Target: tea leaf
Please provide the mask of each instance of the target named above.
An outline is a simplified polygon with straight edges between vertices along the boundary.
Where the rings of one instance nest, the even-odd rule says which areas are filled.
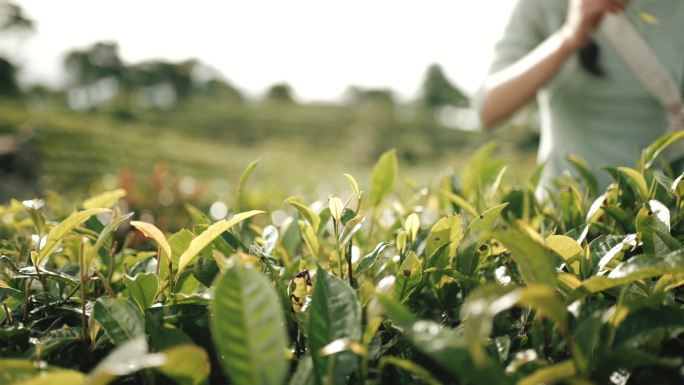
[[[362,192],[359,188],[357,183],[353,176],[349,174],[343,174],[343,175],[347,180],[348,183],[350,187],[354,193],[358,201],[359,200],[360,200],[362,196]]]
[[[162,352],[166,358],[166,362],[156,370],[173,380],[180,385],[200,385],[205,384],[210,372],[210,363],[209,358],[205,350],[195,345],[188,344],[175,346]]]
[[[371,269],[377,260],[380,254],[389,244],[388,242],[380,242],[375,248],[372,252],[362,258],[359,262],[357,266],[356,274],[360,274]]]
[[[213,241],[217,237],[235,225],[255,215],[263,213],[263,211],[255,210],[234,215],[230,220],[223,220],[216,222],[199,235],[192,240],[188,248],[180,256],[178,264],[178,270],[176,276],[176,281],[184,269],[184,268],[193,262],[198,253]]]
[[[377,207],[393,189],[398,170],[398,166],[396,156],[396,152],[394,149],[383,153],[373,168],[371,178],[371,204],[373,207]]]
[[[255,270],[236,264],[219,277],[214,286],[214,297],[211,303],[211,331],[215,346],[231,382],[237,385],[257,385],[282,384],[287,373],[288,365],[285,357],[287,338],[282,308],[276,292],[265,277]]]
[[[401,303],[405,302],[422,280],[422,264],[413,251],[411,251],[400,266],[396,275],[394,286],[395,292],[395,298]]]
[[[233,209],[234,211],[238,211],[242,208],[243,204],[242,204],[244,192],[245,187],[249,178],[255,169],[261,161],[261,159],[258,159],[249,163],[241,175],[236,193],[235,199],[235,203]]]
[[[462,218],[458,215],[454,215],[449,217],[441,218],[432,228],[428,236],[425,251],[425,256],[431,256],[441,247],[448,244],[447,259],[452,260],[456,255],[456,251],[460,242],[462,234]]]
[[[100,208],[94,208],[77,212],[71,215],[59,224],[54,227],[49,231],[44,249],[42,248],[33,262],[35,266],[39,266],[45,258],[47,258],[61,243],[66,235],[70,232],[77,226],[88,220],[91,216],[110,211],[108,209]]]
[[[147,237],[153,239],[159,246],[169,259],[172,257],[172,250],[169,244],[164,235],[157,227],[152,224],[144,222],[138,221],[131,221],[131,225],[143,233]]]
[[[354,353],[347,351],[331,356],[321,356],[321,350],[332,341],[342,338],[348,338],[358,342],[361,338],[361,311],[358,300],[354,291],[348,284],[319,267],[316,274],[316,281],[309,310],[308,327],[308,349],[312,356],[314,369],[317,378],[320,382],[333,371],[328,383],[339,384],[343,383],[344,377],[353,371],[356,365]]]
[[[313,228],[314,232],[318,232],[321,220],[319,216],[298,198],[296,197],[289,197],[285,202],[291,205],[296,208],[299,212],[310,224]]]
[[[136,309],[132,303],[122,298],[114,299],[103,297],[97,299],[93,307],[92,316],[100,325],[105,333],[115,345],[121,345],[128,341],[145,335],[143,315]]]
[[[123,275],[123,280],[128,290],[129,294],[134,300],[142,312],[151,307],[154,302],[155,297],[158,290],[159,280],[155,273],[139,273],[133,278],[127,275]]]
[[[112,206],[117,203],[119,199],[120,199],[126,195],[126,191],[123,189],[117,189],[112,191],[108,191],[92,197],[83,202],[82,206],[84,209],[103,208],[108,208]]]
[[[505,232],[499,231],[491,234],[491,236],[501,242],[510,252],[514,261],[515,261],[521,276],[527,285],[537,284],[541,284],[553,286],[556,282],[556,275],[552,257],[544,245],[535,240],[528,235],[517,232]]]

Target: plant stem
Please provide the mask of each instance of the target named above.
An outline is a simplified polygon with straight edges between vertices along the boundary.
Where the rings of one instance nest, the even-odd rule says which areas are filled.
[[[49,297],[47,281],[45,277],[41,274],[40,269],[38,265],[34,265],[37,274],[39,282],[40,282],[42,287],[45,304],[45,310],[47,316],[47,311],[50,305],[49,301]]]
[[[354,287],[353,275],[352,270],[352,245],[353,241],[351,240],[350,240],[346,253],[346,260],[348,269],[348,273],[349,283],[351,287]]]
[[[86,313],[87,294],[86,287],[88,279],[87,272],[85,264],[84,251],[84,244],[85,243],[81,242],[79,253],[80,281],[81,313],[82,311],[81,318],[82,324],[81,337],[84,343],[88,344],[88,321]]]
[[[23,317],[23,323],[27,325],[29,318],[29,311],[30,287],[30,280],[29,278],[26,282],[25,287],[25,299]]]
[[[9,323],[9,325],[10,325],[14,324],[12,315],[7,306],[4,302],[3,304],[3,308],[6,314],[7,319]]]
[[[336,242],[337,258],[338,266],[339,278],[343,279],[342,257],[343,257],[340,246],[339,237],[339,233],[338,224],[336,220],[334,220],[334,233]]]

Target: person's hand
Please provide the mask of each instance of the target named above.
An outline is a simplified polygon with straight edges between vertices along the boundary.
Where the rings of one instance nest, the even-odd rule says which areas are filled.
[[[606,13],[617,13],[623,11],[625,7],[625,0],[569,0],[568,12],[565,23],[561,30],[563,36],[567,47],[573,50],[578,50],[585,46],[591,39],[594,32],[599,26],[603,18]]]

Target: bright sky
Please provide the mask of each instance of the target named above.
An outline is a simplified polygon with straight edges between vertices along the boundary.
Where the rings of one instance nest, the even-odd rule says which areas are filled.
[[[75,47],[84,47],[102,39],[118,41],[122,57],[129,62],[155,58],[177,60],[195,57],[221,71],[229,81],[250,95],[259,95],[273,83],[287,81],[301,101],[338,99],[349,85],[390,88],[403,98],[415,97],[427,66],[434,62],[440,63],[450,78],[467,91],[472,92],[483,77],[491,57],[493,45],[500,36],[514,0],[346,0],[342,1],[310,0],[192,0],[63,0],[59,1],[20,0],[16,1],[37,24],[37,32],[18,49],[24,68],[24,79],[52,84],[59,84],[64,53]]]

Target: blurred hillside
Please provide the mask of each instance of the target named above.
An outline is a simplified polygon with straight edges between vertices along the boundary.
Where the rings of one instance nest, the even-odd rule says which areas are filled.
[[[362,177],[379,154],[390,148],[396,148],[401,162],[419,179],[427,168],[436,173],[441,167],[454,166],[480,144],[495,137],[501,139],[509,153],[529,159],[529,150],[535,147],[536,136],[525,126],[512,127],[487,135],[459,130],[460,115],[467,114],[468,98],[444,76],[440,66],[433,65],[426,70],[420,97],[408,103],[398,103],[391,90],[350,87],[343,101],[333,104],[299,103],[295,91],[288,84],[274,84],[260,100],[248,99],[220,73],[196,59],[173,62],[159,60],[131,63],[122,61],[116,42],[102,42],[74,50],[64,58],[64,70],[69,80],[63,89],[56,90],[37,85],[18,84],[16,75],[19,70],[9,57],[0,58],[0,179],[0,202],[12,197],[30,197],[50,189],[71,190],[77,196],[105,187],[135,183],[143,191],[170,191],[166,196],[208,194],[214,199],[230,189],[250,160],[262,158],[258,180],[277,194],[311,193],[325,175],[356,171]],[[3,38],[19,39],[31,31],[32,23],[16,6],[5,2],[4,17],[0,29]]]

